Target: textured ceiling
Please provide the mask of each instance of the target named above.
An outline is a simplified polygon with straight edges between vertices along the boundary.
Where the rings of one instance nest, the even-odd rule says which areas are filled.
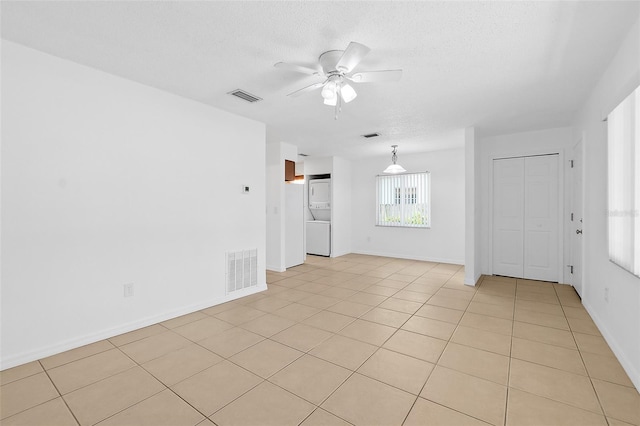
[[[337,155],[351,158],[388,153],[390,144],[398,144],[401,154],[460,146],[462,128],[474,125],[480,135],[492,135],[568,125],[639,14],[640,3],[611,1],[567,2],[563,1],[461,2],[266,2],[133,2],[19,2],[1,1],[2,37],[52,54],[266,123],[268,142],[283,141],[297,145],[300,152],[312,155]],[[403,78],[398,82],[353,85],[359,96],[344,107],[337,122],[333,117],[333,108],[323,105],[319,90],[294,99],[285,95],[322,79],[273,68],[273,63],[284,61],[315,67],[319,54],[330,49],[344,49],[350,41],[358,41],[372,49],[355,71],[403,68]],[[265,99],[252,105],[226,94],[237,87]],[[365,140],[360,134],[380,132],[380,138]]]

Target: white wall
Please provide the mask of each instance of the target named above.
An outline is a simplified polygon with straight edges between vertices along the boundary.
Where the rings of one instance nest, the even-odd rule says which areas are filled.
[[[637,19],[626,39],[591,94],[574,124],[574,139],[584,138],[584,192],[583,303],[636,386],[640,390],[640,279],[608,261],[607,215],[607,124],[602,121],[614,107],[633,91],[640,83],[640,25]],[[609,288],[609,303],[604,300],[604,288]]]
[[[431,171],[431,206],[432,223],[430,229],[375,227],[376,202],[375,185],[375,176],[380,174],[390,164],[391,156],[361,159],[352,162],[352,251],[358,253],[462,264],[465,256],[465,149],[437,151],[404,155],[400,149],[397,162],[410,172]]]
[[[492,274],[491,255],[491,231],[492,175],[493,159],[499,158],[534,155],[553,153],[559,153],[561,186],[560,191],[560,197],[563,201],[560,206],[562,220],[560,224],[562,235],[562,258],[559,265],[566,265],[565,259],[569,259],[569,237],[568,214],[570,197],[564,194],[569,194],[570,181],[566,177],[568,170],[569,153],[576,142],[573,137],[571,127],[561,128],[502,135],[494,137],[480,139],[476,147],[480,152],[480,184],[479,191],[481,195],[480,204],[480,215],[481,225],[480,240],[481,266],[483,274]],[[569,283],[568,274],[568,268],[564,268],[560,281]]]
[[[273,271],[282,272],[286,270],[286,264],[285,227],[286,223],[285,200],[285,160],[298,161],[297,146],[282,142],[266,144],[266,222],[266,268]]]
[[[1,361],[3,369],[225,301],[225,251],[258,248],[259,289],[265,289],[265,125],[9,42],[2,41],[2,336]],[[135,283],[135,296],[123,298],[123,284]],[[251,193],[242,194],[241,185],[250,185]]]
[[[333,157],[305,157],[304,160],[304,169],[305,175],[330,174],[333,172]]]
[[[285,270],[284,263],[284,246],[282,242],[283,234],[282,216],[284,211],[284,190],[283,186],[284,176],[284,162],[281,155],[281,148],[280,143],[270,143],[266,145],[266,171],[265,175],[266,197],[266,269],[281,272]]]
[[[332,178],[332,225],[331,223],[332,241],[331,257],[336,257],[351,253],[352,233],[351,210],[352,212],[351,162],[345,159],[337,157],[333,157]]]
[[[479,182],[480,152],[476,145],[475,129],[472,127],[465,129],[465,263],[465,275],[464,284],[475,286],[481,275],[480,248],[480,188]]]

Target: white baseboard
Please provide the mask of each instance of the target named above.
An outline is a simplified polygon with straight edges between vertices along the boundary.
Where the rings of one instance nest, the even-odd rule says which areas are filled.
[[[466,285],[472,286],[476,286],[479,280],[482,275],[483,274],[479,273],[474,277],[472,277],[472,281],[471,283],[465,275],[465,278],[463,282]]]
[[[10,356],[0,361],[0,370],[4,370],[10,368],[83,346],[158,323],[174,318],[227,302],[266,290],[267,286],[264,284],[249,290],[240,290],[232,295],[228,295],[172,310],[164,313],[148,317],[90,334],[69,339],[63,342]]]
[[[277,267],[268,265],[266,266],[266,270],[274,272],[285,272],[286,270],[286,268]]]
[[[436,258],[420,256],[414,256],[410,255],[393,253],[373,251],[356,250],[351,252],[357,254],[380,256],[386,257],[411,260],[426,261],[440,263],[456,264],[463,265],[465,260],[461,259]]]
[[[636,389],[640,391],[640,372],[624,353],[603,322],[589,305],[583,301],[583,305],[591,317],[609,346],[634,385]]]

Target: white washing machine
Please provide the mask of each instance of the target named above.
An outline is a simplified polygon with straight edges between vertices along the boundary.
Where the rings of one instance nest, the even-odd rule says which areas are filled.
[[[307,254],[327,256],[330,256],[331,252],[331,222],[326,220],[311,220],[306,222],[306,250]]]

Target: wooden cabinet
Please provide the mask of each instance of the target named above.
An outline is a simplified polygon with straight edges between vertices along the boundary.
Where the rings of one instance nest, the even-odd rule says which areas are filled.
[[[295,161],[285,160],[285,181],[291,181],[295,180]]]

